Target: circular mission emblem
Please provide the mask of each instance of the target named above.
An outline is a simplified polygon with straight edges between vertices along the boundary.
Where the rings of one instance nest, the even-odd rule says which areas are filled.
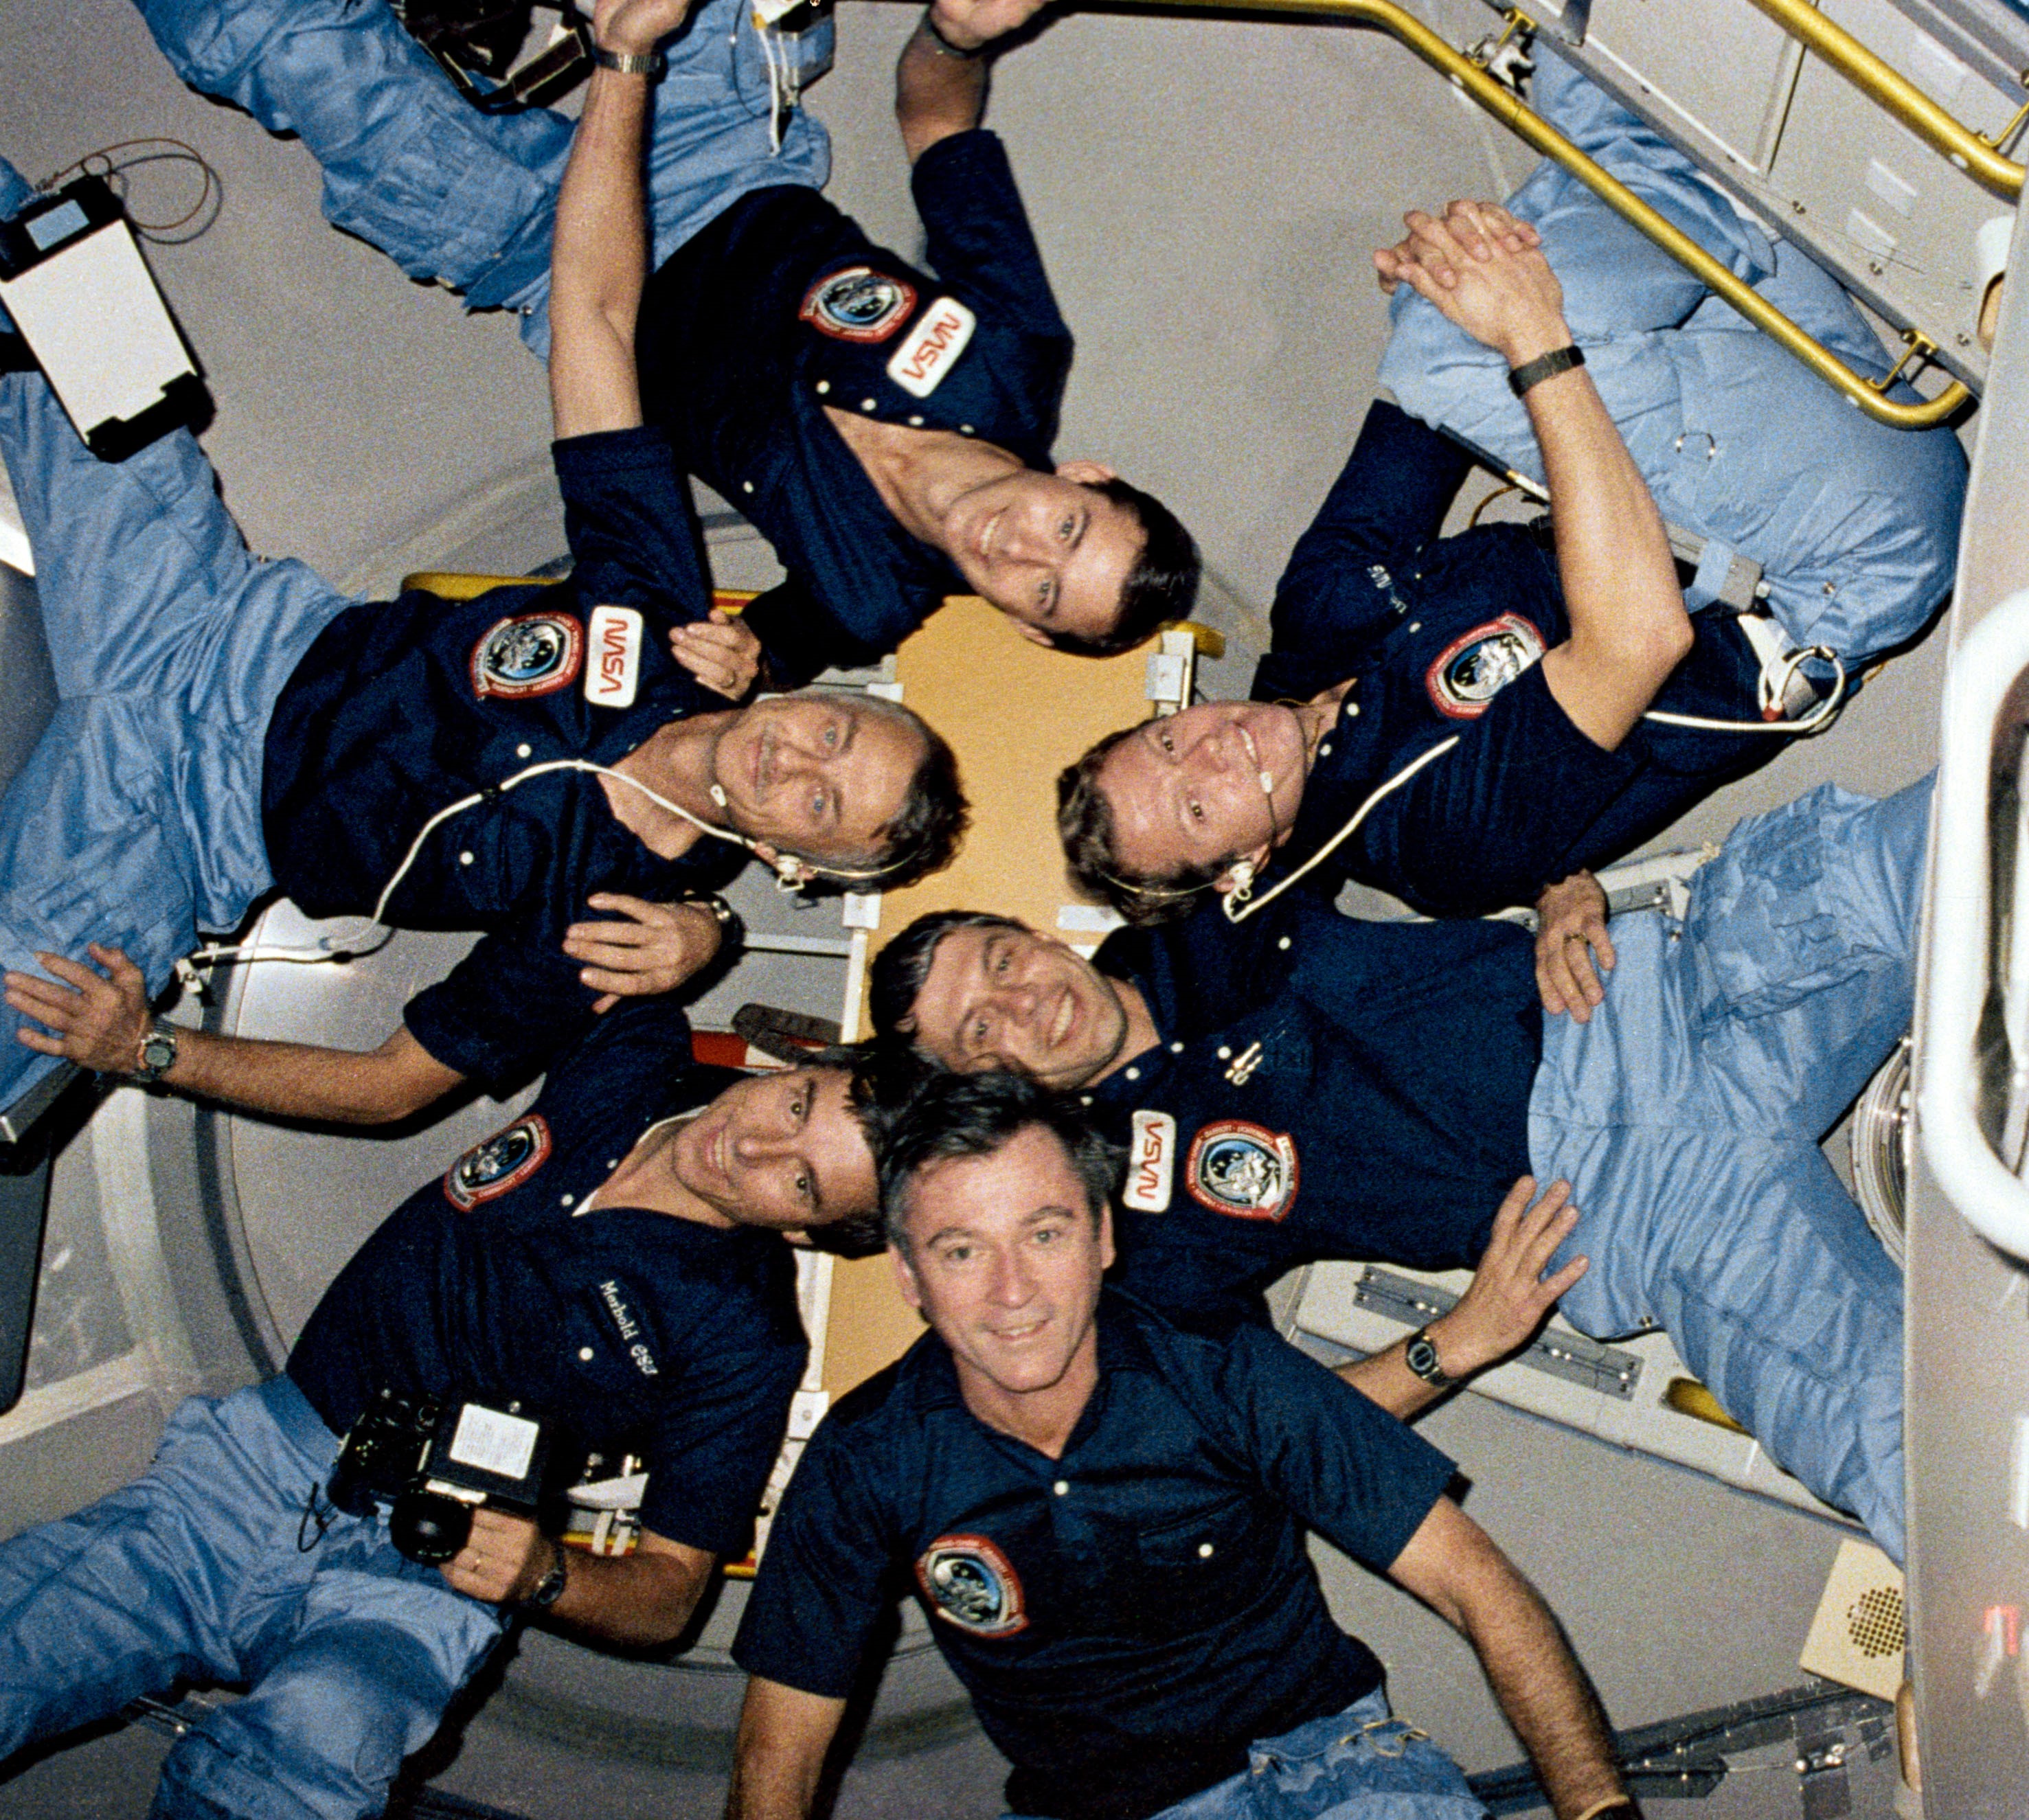
[[[1202,1127],[1193,1140],[1185,1167],[1186,1188],[1194,1199],[1213,1211],[1241,1218],[1280,1221],[1293,1204],[1299,1181],[1298,1157],[1292,1138],[1244,1121],[1221,1121]]]
[[[473,684],[478,695],[509,698],[540,695],[569,687],[580,673],[583,646],[582,628],[575,617],[562,613],[535,613],[514,616],[499,621],[483,636],[474,647],[471,664]]]
[[[465,1211],[506,1193],[525,1181],[540,1167],[551,1154],[551,1137],[543,1117],[530,1114],[468,1151],[455,1162],[443,1180],[447,1197],[458,1208]]]
[[[818,281],[807,293],[800,310],[801,318],[829,335],[850,341],[873,343],[888,339],[915,306],[917,292],[905,281],[866,265],[851,267]]]
[[[1448,645],[1432,664],[1426,675],[1429,693],[1439,712],[1449,718],[1471,719],[1482,714],[1494,696],[1542,658],[1545,648],[1541,636],[1531,623],[1515,614],[1504,614],[1494,621],[1474,628]]]
[[[992,1540],[978,1535],[958,1534],[939,1537],[916,1561],[914,1570],[918,1583],[938,1617],[972,1634],[984,1637],[1004,1637],[1022,1631],[1028,1625],[1021,1585],[1011,1564]]]

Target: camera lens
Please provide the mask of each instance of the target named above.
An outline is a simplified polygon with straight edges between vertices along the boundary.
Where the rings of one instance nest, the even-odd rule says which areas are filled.
[[[438,1566],[458,1553],[470,1536],[471,1509],[460,1500],[425,1490],[414,1489],[400,1493],[394,1500],[389,1517],[391,1540],[402,1555],[420,1564]]]

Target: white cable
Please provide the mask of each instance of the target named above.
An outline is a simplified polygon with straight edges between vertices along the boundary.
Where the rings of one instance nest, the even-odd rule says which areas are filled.
[[[1240,887],[1222,899],[1222,914],[1236,925],[1270,903],[1328,857],[1354,833],[1375,805],[1410,780],[1423,768],[1448,752],[1459,743],[1461,735],[1453,734],[1422,754],[1371,793],[1348,821],[1307,861],[1256,899]]]
[[[1826,647],[1814,647],[1794,649],[1774,666],[1762,670],[1758,693],[1764,710],[1779,706],[1793,678],[1802,665],[1815,657],[1829,662],[1835,672],[1831,694],[1801,719],[1739,722],[1716,720],[1654,710],[1646,711],[1643,718],[1661,724],[1697,730],[1724,732],[1761,732],[1795,737],[1809,737],[1828,728],[1841,711],[1849,678],[1839,655]]]

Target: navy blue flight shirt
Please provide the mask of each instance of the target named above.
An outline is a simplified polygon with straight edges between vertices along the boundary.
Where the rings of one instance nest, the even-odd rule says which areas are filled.
[[[1162,1040],[1088,1090],[1085,1097],[1129,1152],[1118,1231],[1118,1281],[1176,1318],[1260,1318],[1262,1290],[1289,1270],[1323,1257],[1382,1261],[1434,1270],[1476,1263],[1500,1201],[1529,1166],[1526,1113],[1541,1051],[1541,1016],[1529,936],[1504,922],[1379,923],[1348,918],[1308,893],[1289,891],[1237,926],[1212,903],[1181,923],[1115,932],[1094,957],[1099,969],[1141,990]]]
[[[984,1729],[1015,1766],[1005,1792],[1012,1811],[1059,1820],[1139,1820],[1245,1767],[1247,1743],[1342,1709],[1380,1685],[1382,1665],[1332,1621],[1304,1545],[1307,1525],[1377,1573],[1393,1563],[1452,1478],[1451,1461],[1272,1333],[1247,1329],[1226,1342],[1181,1332],[1118,1291],[1105,1291],[1099,1308],[1099,1383],[1058,1460],[983,1424],[965,1407],[950,1353],[933,1333],[833,1408],[808,1444],[778,1513],[733,1653],[747,1672],[825,1698],[848,1695],[881,1618],[904,1584],[925,1606],[939,1646],[972,1696]]]
[[[667,722],[729,707],[673,661],[669,630],[704,617],[711,599],[680,507],[683,486],[660,432],[635,428],[561,440],[554,450],[575,571],[555,585],[506,587],[459,603],[419,591],[342,611],[313,643],[280,695],[266,736],[262,791],[265,838],[276,882],[307,914],[369,914],[428,818],[463,796],[496,788],[533,764],[572,757],[613,765]],[[499,1095],[521,1084],[590,1025],[595,997],[560,944],[595,891],[616,891],[659,902],[725,883],[746,861],[740,848],[706,836],[676,861],[660,858],[616,818],[597,775],[566,770],[537,777],[461,813],[429,834],[387,912],[395,926],[489,932],[448,977],[409,1002],[406,1025],[432,1057]],[[631,706],[593,701],[626,682],[631,650],[634,686]],[[638,623],[613,631],[607,606],[631,610]]]
[[[1451,440],[1382,400],[1373,404],[1346,466],[1292,556],[1272,608],[1272,647],[1256,669],[1255,699],[1304,699],[1352,678],[1339,719],[1322,740],[1282,865],[1298,866],[1335,835],[1372,792],[1420,754],[1456,733],[1461,743],[1378,805],[1359,829],[1305,881],[1334,895],[1348,877],[1386,890],[1429,914],[1474,914],[1535,899],[1544,884],[1622,858],[1719,787],[1774,757],[1789,741],[1762,731],[1723,734],[1641,723],[1613,754],[1604,753],[1575,727],[1547,688],[1539,658],[1570,636],[1553,550],[1529,527],[1486,524],[1441,540],[1437,533],[1471,461]],[[1732,722],[1756,720],[1759,662],[1733,620],[1716,609],[1693,617],[1695,644],[1655,699],[1656,709]]]
[[[546,1423],[553,1450],[639,1453],[648,1468],[641,1522],[658,1535],[723,1556],[744,1554],[807,1359],[791,1251],[777,1234],[744,1227],[725,1231],[658,1211],[586,1203],[651,1125],[700,1108],[743,1076],[692,1062],[684,1014],[668,999],[636,999],[599,1019],[588,1040],[557,1062],[531,1110],[470,1151],[392,1213],[336,1278],[313,1314],[288,1362],[288,1373],[333,1433],[343,1435],[384,1387],[408,1398],[521,1403]]]
[[[799,685],[828,665],[863,664],[892,651],[950,595],[970,590],[949,560],[905,531],[824,413],[827,406],[893,424],[974,436],[1046,471],[1073,351],[1000,140],[976,129],[934,143],[915,162],[911,180],[933,276],[873,243],[855,223],[807,187],[774,187],[746,195],[670,257],[649,281],[638,332],[644,402],[651,420],[666,425],[681,460],[759,528],[789,573],[787,584],[751,604],[744,619],[762,640],[775,685]]]

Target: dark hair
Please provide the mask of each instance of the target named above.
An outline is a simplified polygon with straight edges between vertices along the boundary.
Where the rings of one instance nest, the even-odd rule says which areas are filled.
[[[1186,617],[1196,600],[1201,572],[1201,558],[1193,537],[1174,513],[1152,495],[1117,477],[1086,485],[1129,513],[1144,532],[1143,548],[1122,585],[1118,614],[1110,632],[1092,639],[1065,632],[1052,633],[1050,641],[1055,649],[1089,658],[1115,655],[1143,643],[1163,623]]]
[[[803,1069],[842,1070],[848,1074],[845,1104],[859,1125],[877,1170],[888,1124],[908,1100],[928,1071],[928,1065],[907,1046],[876,1040],[850,1045],[835,1045],[811,1052],[796,1064]],[[874,1255],[886,1244],[884,1219],[878,1205],[803,1229],[811,1247],[850,1259]]]
[[[948,742],[915,711],[882,696],[863,694],[856,697],[861,706],[906,722],[922,739],[924,753],[907,784],[901,808],[878,832],[875,851],[856,859],[841,862],[796,852],[813,873],[809,888],[821,891],[901,888],[950,864],[969,821],[969,810],[954,752]],[[862,880],[840,875],[861,871],[878,875]]]
[[[1059,775],[1057,825],[1070,875],[1081,888],[1114,910],[1131,925],[1146,926],[1182,917],[1196,907],[1202,895],[1241,855],[1233,853],[1215,861],[1188,863],[1163,874],[1134,873],[1118,853],[1112,804],[1099,786],[1099,773],[1114,748],[1140,729],[1137,724],[1104,736]]]
[[[1089,1210],[1096,1225],[1118,1185],[1125,1152],[1101,1132],[1076,1099],[1044,1088],[1025,1075],[998,1069],[964,1075],[940,1070],[925,1074],[914,1095],[889,1121],[878,1153],[883,1211],[888,1244],[907,1252],[907,1207],[909,1189],[922,1169],[946,1160],[996,1155],[1024,1130],[1040,1125],[1058,1141],[1081,1181]]]
[[[920,915],[881,951],[872,964],[867,995],[868,1015],[878,1036],[907,1040],[914,1032],[914,1005],[933,965],[935,948],[944,936],[957,929],[970,927],[1001,927],[1025,931],[1026,925],[1012,918],[992,913],[948,910]]]

